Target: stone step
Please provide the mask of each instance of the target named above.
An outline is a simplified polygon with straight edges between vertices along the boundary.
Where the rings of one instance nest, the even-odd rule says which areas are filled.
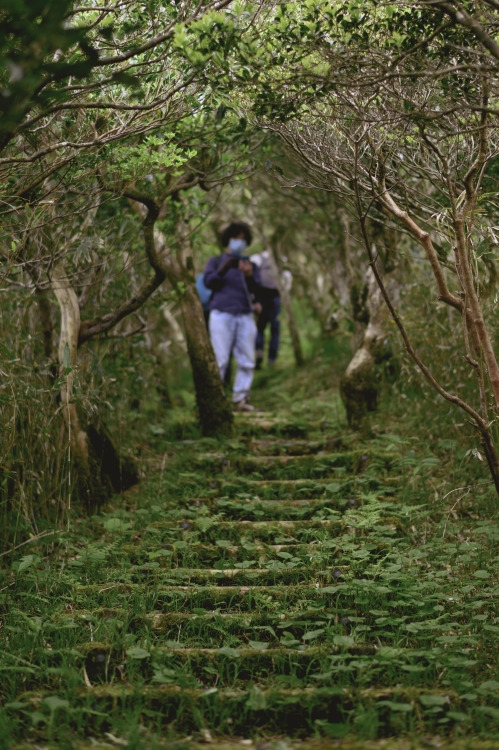
[[[52,614],[51,618],[54,622],[95,623],[117,620],[124,623],[126,620],[146,623],[148,628],[164,633],[171,628],[177,635],[179,627],[184,631],[191,624],[196,624],[196,629],[205,628],[214,623],[218,628],[221,624],[230,633],[244,633],[252,628],[259,629],[269,625],[289,628],[296,627],[309,627],[308,623],[320,620],[338,626],[347,613],[355,618],[356,610],[329,608],[306,610],[288,608],[287,613],[270,612],[225,612],[217,610],[213,611],[197,608],[191,612],[153,611],[140,616],[130,608],[117,606],[115,607],[102,607],[94,609],[86,609],[74,607],[64,609]]]
[[[206,750],[210,745],[218,750],[277,750],[330,750],[337,746],[341,748],[340,742],[350,750],[432,750],[436,747],[440,750],[497,750],[497,741],[472,737],[460,738],[456,736],[444,737],[440,735],[434,744],[429,737],[418,739],[410,737],[395,736],[391,738],[370,739],[368,744],[351,733],[345,735],[333,745],[331,740],[318,737],[294,739],[286,736],[285,742],[278,739],[271,739],[265,743],[250,737],[230,737],[225,734],[221,735],[203,726],[187,743],[183,738],[175,739],[155,740],[154,746],[156,750]],[[76,750],[115,750],[123,740],[115,737],[112,733],[107,733],[109,740],[99,740],[95,738],[79,740]],[[12,745],[10,750],[28,750],[25,744],[20,745]],[[45,745],[46,750],[60,750],[57,746]]]
[[[322,434],[322,428],[318,422],[302,423],[295,422],[281,418],[276,418],[272,413],[268,413],[255,411],[250,413],[235,413],[235,421],[237,434],[241,436],[255,436],[260,437],[262,434],[271,435],[283,438],[295,438],[304,439],[310,436],[313,440],[319,430]]]
[[[159,711],[164,724],[175,722],[175,731],[181,733],[209,726],[211,731],[237,733],[264,730],[268,732],[283,732],[288,736],[298,736],[303,732],[313,734],[317,727],[316,722],[343,723],[355,707],[375,708],[377,724],[385,737],[410,730],[416,716],[419,729],[433,725],[434,714],[428,707],[428,698],[439,701],[448,708],[458,712],[462,703],[452,689],[439,690],[403,686],[359,688],[356,684],[351,687],[273,687],[261,689],[257,684],[247,689],[207,687],[182,687],[170,684],[142,685],[139,694],[135,685],[117,683],[83,687],[76,690],[73,704],[104,713],[113,718],[140,705],[144,709],[153,708],[155,722]],[[34,712],[49,693],[33,691],[18,695],[18,703]],[[143,720],[147,722],[147,713],[143,713]]]
[[[173,585],[156,584],[151,592],[158,606],[176,607],[177,611],[196,608],[217,609],[221,607],[225,609],[237,607],[239,611],[268,611],[276,607],[291,606],[301,600],[309,602],[325,601],[326,605],[331,598],[336,598],[335,592],[322,592],[319,581],[315,585],[305,584],[283,585],[247,585],[243,586]],[[114,599],[113,606],[118,606],[121,599],[127,600],[131,594],[143,595],[144,584],[135,583],[105,582],[101,584],[74,585],[73,592],[76,604],[82,598],[90,596],[109,601]]]
[[[187,509],[194,513],[199,508],[203,507],[209,510],[210,514],[219,511],[225,515],[237,517],[241,516],[241,520],[259,520],[263,518],[270,520],[280,520],[281,515],[285,521],[289,514],[296,518],[305,517],[311,518],[313,514],[325,508],[342,510],[346,507],[352,507],[361,503],[360,499],[351,494],[346,501],[344,496],[311,498],[297,497],[287,497],[284,501],[276,500],[264,500],[247,492],[245,498],[243,493],[238,492],[236,497],[232,492],[232,499],[227,496],[220,497],[224,486],[220,485],[217,495],[202,497],[183,497],[165,505],[166,514],[170,510],[178,518],[180,509]],[[247,515],[251,515],[251,518],[243,518]]]
[[[179,647],[155,645],[140,650],[137,658],[133,652],[129,656],[123,648],[116,649],[106,642],[93,642],[79,644],[78,649],[85,664],[87,675],[92,681],[112,681],[117,664],[133,662],[135,658],[140,659],[141,672],[147,676],[148,681],[155,681],[149,667],[151,661],[156,669],[183,670],[186,675],[197,678],[205,684],[209,679],[208,674],[212,674],[218,685],[222,687],[234,682],[234,665],[237,681],[253,679],[258,675],[260,687],[264,687],[266,681],[272,684],[276,678],[290,674],[307,680],[308,684],[317,687],[317,674],[324,680],[333,678],[337,666],[336,677],[344,675],[345,665],[351,663],[355,666],[357,658],[375,655],[377,648],[374,643],[366,643],[351,645],[347,648],[333,644],[320,646],[303,644],[293,648],[283,645],[268,647],[269,643],[259,642],[259,648],[244,645],[234,647],[222,646],[215,648],[186,647],[179,643]],[[332,673],[331,677],[324,675],[326,671]]]
[[[258,456],[222,454],[207,454],[197,459],[196,468],[208,470],[211,476],[218,477],[222,474],[237,473],[238,478],[258,476],[262,479],[315,479],[335,476],[335,471],[339,468],[343,469],[351,474],[359,474],[375,461],[378,472],[383,473],[389,471],[400,455],[392,452],[375,452],[357,449],[330,454],[322,453],[315,455],[290,456],[286,455],[272,455]]]
[[[251,567],[239,568],[204,568],[170,567],[168,562],[161,567],[153,567],[154,563],[146,563],[142,565],[132,566],[124,572],[122,567],[114,569],[108,567],[107,574],[110,580],[119,581],[123,579],[132,583],[153,583],[155,587],[160,586],[182,584],[189,587],[202,585],[221,586],[247,584],[253,586],[262,586],[268,582],[275,585],[301,584],[312,581],[330,582],[334,581],[348,570],[348,566],[336,566],[326,569],[322,569],[315,565],[304,566],[298,565],[288,568],[278,566],[278,561],[271,561],[268,568]]]
[[[163,521],[153,522],[149,526],[158,531],[170,531],[170,537],[180,540],[187,539],[192,542],[191,536],[193,532],[200,535],[203,541],[222,539],[233,540],[239,543],[240,539],[257,539],[261,542],[282,543],[295,543],[305,536],[306,541],[311,541],[318,535],[313,532],[321,534],[328,538],[340,534],[344,528],[344,522],[337,520],[322,519],[312,520],[304,520],[300,519],[259,521],[239,520],[217,520],[210,523],[209,519],[200,521],[190,519],[183,521]]]
[[[250,479],[246,477],[234,478],[228,477],[222,480],[214,479],[213,483],[217,490],[218,495],[238,497],[243,493],[265,500],[280,499],[287,500],[300,498],[305,499],[315,499],[325,497],[343,499],[358,494],[358,488],[353,484],[346,482],[337,483],[334,474],[328,478],[304,479]],[[389,491],[390,495],[399,482],[398,478],[388,477],[382,481],[372,476],[367,484],[362,486],[363,491],[379,492],[385,494]]]
[[[247,543],[243,546],[231,543],[225,540],[218,540],[218,544],[190,544],[186,547],[179,549],[171,543],[162,543],[158,549],[158,558],[164,565],[164,560],[169,560],[186,565],[186,561],[195,559],[199,562],[208,564],[221,560],[234,562],[247,560],[256,557],[259,563],[283,560],[289,560],[291,556],[310,566],[317,565],[318,559],[330,561],[340,560],[341,551],[330,543],[326,547],[321,541],[313,542],[278,544]],[[148,563],[155,548],[148,542],[140,545],[134,544],[125,544],[120,547],[119,554],[128,557],[133,564]],[[162,550],[165,553],[163,557],[159,554]]]
[[[335,451],[340,451],[346,448],[346,441],[342,436],[330,438],[326,437],[316,440],[307,440],[297,439],[291,440],[274,437],[272,440],[253,438],[247,442],[247,448],[249,454],[265,456],[267,455],[284,456],[316,455],[322,452],[327,453],[332,453]]]

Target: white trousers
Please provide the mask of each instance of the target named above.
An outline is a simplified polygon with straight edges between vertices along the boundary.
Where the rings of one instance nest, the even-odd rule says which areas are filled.
[[[237,370],[233,388],[233,402],[237,403],[248,396],[253,378],[255,363],[255,344],[257,329],[252,313],[235,315],[217,310],[211,310],[209,320],[210,337],[221,377],[223,381],[232,351],[237,363]]]

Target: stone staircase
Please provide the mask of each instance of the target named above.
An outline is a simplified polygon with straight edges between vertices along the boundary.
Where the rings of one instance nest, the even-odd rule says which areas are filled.
[[[237,415],[240,438],[222,447],[194,441],[170,445],[161,475],[151,473],[149,499],[131,492],[123,508],[92,520],[94,539],[78,548],[77,534],[63,564],[50,572],[50,602],[26,589],[17,607],[11,607],[10,628],[21,611],[43,650],[43,669],[10,677],[7,705],[39,719],[25,725],[30,746],[57,747],[54,726],[64,727],[65,747],[197,747],[212,742],[217,747],[246,748],[329,747],[349,736],[351,748],[392,737],[402,738],[415,733],[440,736],[458,726],[467,710],[465,701],[442,676],[438,649],[433,652],[427,646],[467,625],[457,614],[453,621],[433,610],[431,583],[424,590],[432,605],[426,607],[419,582],[402,573],[396,550],[408,548],[408,511],[397,498],[401,455],[396,450],[362,450],[324,434],[324,426],[295,424],[265,413]],[[442,652],[453,645],[440,640]]]

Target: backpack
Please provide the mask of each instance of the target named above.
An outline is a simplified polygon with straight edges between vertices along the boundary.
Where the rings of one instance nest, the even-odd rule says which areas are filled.
[[[213,295],[213,291],[205,286],[204,281],[204,272],[202,272],[197,275],[195,282],[196,289],[200,298],[201,303],[204,311],[207,311],[209,308],[209,304]],[[217,270],[221,261],[221,257],[218,257],[215,266]]]
[[[205,286],[204,281],[204,272],[202,272],[197,275],[195,283],[196,288],[204,311],[209,308],[209,304],[213,295],[213,291]]]

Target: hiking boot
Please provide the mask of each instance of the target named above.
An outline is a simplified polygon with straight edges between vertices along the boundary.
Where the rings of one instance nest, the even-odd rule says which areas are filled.
[[[255,407],[253,406],[244,398],[234,404],[234,411],[243,412],[250,412],[255,411]]]

